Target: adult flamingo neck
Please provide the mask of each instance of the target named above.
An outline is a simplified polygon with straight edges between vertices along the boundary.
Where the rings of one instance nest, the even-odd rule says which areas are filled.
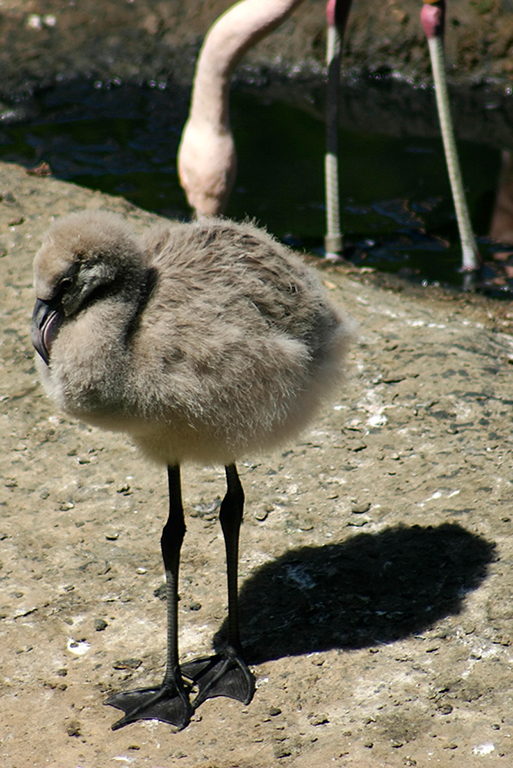
[[[196,121],[204,120],[210,124],[217,124],[229,132],[229,93],[231,78],[235,67],[245,52],[266,36],[283,22],[303,0],[242,0],[230,8],[216,21],[207,34],[199,56],[194,82],[190,115]]]

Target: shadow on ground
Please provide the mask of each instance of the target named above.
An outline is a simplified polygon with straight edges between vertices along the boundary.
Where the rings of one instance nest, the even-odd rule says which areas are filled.
[[[444,524],[437,527],[394,527],[377,534],[361,533],[345,541],[318,547],[304,547],[288,551],[280,558],[259,568],[242,586],[240,594],[241,621],[245,658],[252,663],[335,648],[358,648],[393,641],[422,631],[447,615],[460,613],[467,592],[477,588],[487,575],[488,566],[494,556],[494,545],[457,524]],[[222,644],[226,631],[226,622],[215,636],[216,645]]]

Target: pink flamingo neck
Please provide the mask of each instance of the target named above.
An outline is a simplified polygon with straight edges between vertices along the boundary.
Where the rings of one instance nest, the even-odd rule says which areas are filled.
[[[208,32],[199,56],[195,77],[192,98],[190,117],[195,120],[204,120],[229,130],[229,115],[228,111],[230,83],[234,68],[244,53],[281,24],[303,0],[243,0],[227,10],[215,23]]]

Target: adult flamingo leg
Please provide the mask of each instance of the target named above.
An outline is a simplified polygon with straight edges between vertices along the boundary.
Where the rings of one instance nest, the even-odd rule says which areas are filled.
[[[326,217],[325,254],[326,259],[339,259],[343,249],[343,237],[340,221],[340,204],[338,162],[338,93],[340,77],[341,53],[346,23],[352,0],[328,0],[326,11],[327,23],[327,65],[328,75],[326,105],[326,141],[325,164],[325,195]]]
[[[443,42],[444,38],[445,0],[424,0],[421,16],[421,21],[428,40],[435,90],[439,120],[444,146],[447,165],[462,247],[462,270],[464,274],[464,288],[471,289],[475,282],[475,277],[481,265],[481,258],[477,248],[472,228],[468,206],[464,189],[460,165],[457,151],[448,93]]]

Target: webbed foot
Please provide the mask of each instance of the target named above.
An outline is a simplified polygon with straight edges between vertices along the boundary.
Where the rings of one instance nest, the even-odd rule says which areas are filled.
[[[219,696],[227,696],[248,705],[254,695],[255,687],[255,678],[240,655],[233,647],[228,646],[222,652],[211,657],[203,658],[186,663],[181,666],[182,673],[198,687],[198,693],[191,706],[195,709],[207,699]]]
[[[125,715],[111,726],[112,730],[116,730],[128,724],[141,720],[154,719],[171,724],[179,730],[187,727],[194,710],[189,700],[189,687],[179,690],[175,685],[164,682],[160,688],[149,688],[117,693],[106,699],[105,704],[124,711]]]

